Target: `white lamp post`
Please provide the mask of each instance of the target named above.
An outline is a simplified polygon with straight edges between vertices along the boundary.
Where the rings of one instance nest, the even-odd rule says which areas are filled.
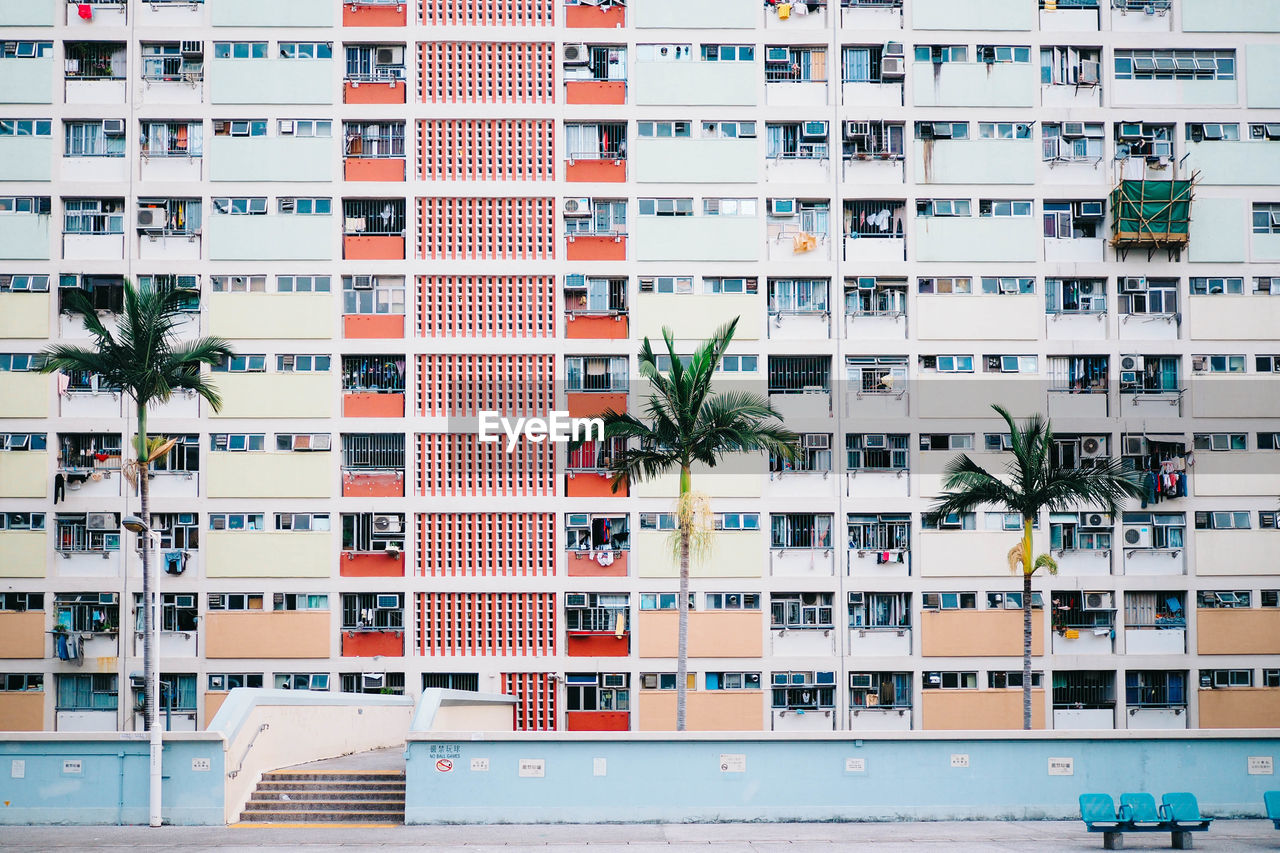
[[[142,602],[146,618],[144,630],[146,651],[144,663],[145,673],[146,722],[149,733],[150,750],[149,779],[149,822],[151,827],[162,826],[162,732],[158,724],[159,682],[158,652],[160,615],[157,566],[160,535],[138,516],[128,515],[122,521],[123,527],[144,538],[143,547],[156,549],[155,560],[146,561],[146,570],[152,577],[143,579],[148,591],[148,599]]]

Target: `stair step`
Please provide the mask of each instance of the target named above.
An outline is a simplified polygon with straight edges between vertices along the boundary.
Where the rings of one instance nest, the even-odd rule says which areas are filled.
[[[405,814],[401,811],[371,812],[353,812],[332,810],[302,812],[278,812],[244,811],[239,818],[241,822],[290,823],[319,822],[352,823],[380,823],[403,824]]]
[[[299,781],[297,780],[328,782],[382,782],[402,780],[406,777],[404,771],[339,772],[275,771],[270,771],[263,774],[262,781]]]
[[[294,790],[317,791],[392,792],[405,790],[405,781],[369,782],[316,782],[304,780],[284,781],[272,781],[260,782],[257,790],[270,791],[290,791]]]
[[[245,806],[255,809],[277,810],[300,809],[345,809],[354,811],[400,809],[404,809],[404,801],[384,799],[366,801],[331,798],[329,799],[301,800],[251,799]]]
[[[310,791],[269,792],[258,790],[251,793],[250,802],[350,802],[357,803],[376,802],[403,803],[405,799],[405,792],[376,792]]]

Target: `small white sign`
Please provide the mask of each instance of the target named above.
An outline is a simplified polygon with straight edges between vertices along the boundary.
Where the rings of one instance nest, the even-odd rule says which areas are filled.
[[[720,754],[720,771],[728,773],[746,773],[746,754]]]
[[[845,764],[845,771],[852,773],[862,773],[866,771],[866,760],[862,758],[847,758]]]
[[[1071,757],[1050,757],[1047,761],[1047,771],[1049,776],[1074,776],[1074,759]]]
[[[1249,756],[1247,759],[1247,769],[1249,775],[1274,775],[1273,756]]]
[[[597,777],[602,777],[607,775],[607,759],[602,757],[595,757],[593,760],[593,775]]]
[[[82,774],[82,761],[77,759],[72,760],[64,760],[62,773],[66,774]]]
[[[950,759],[950,766],[953,768],[966,768],[970,766],[969,754],[951,754]]]
[[[489,758],[472,758],[470,761],[470,770],[473,772],[489,772]]]
[[[15,759],[11,763],[11,778],[20,779],[25,777],[25,760]]]
[[[519,759],[519,776],[526,778],[543,778],[545,775],[545,759]]]
[[[209,772],[211,769],[211,760],[208,758],[193,758],[191,762],[191,768],[193,772]]]

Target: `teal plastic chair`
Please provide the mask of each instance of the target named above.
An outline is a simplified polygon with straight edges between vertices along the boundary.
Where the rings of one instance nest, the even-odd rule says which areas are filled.
[[[1268,819],[1272,820],[1276,829],[1280,830],[1280,791],[1268,791],[1264,793],[1264,802]]]
[[[1190,831],[1206,831],[1214,818],[1205,818],[1200,814],[1197,800],[1193,794],[1185,792],[1166,793],[1162,799],[1162,812],[1171,830],[1183,832]]]
[[[1120,818],[1138,829],[1164,827],[1165,821],[1160,815],[1154,796],[1147,793],[1125,793],[1120,796]]]
[[[1087,793],[1079,795],[1079,801],[1082,819],[1085,823],[1088,831],[1093,832],[1116,832],[1121,826],[1113,799],[1109,794],[1099,793]]]

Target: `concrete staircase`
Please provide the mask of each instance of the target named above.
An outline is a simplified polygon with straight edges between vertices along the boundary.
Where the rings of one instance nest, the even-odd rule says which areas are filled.
[[[403,824],[405,808],[405,773],[400,770],[309,771],[294,768],[265,773],[241,814],[241,822],[264,823],[376,823]]]

